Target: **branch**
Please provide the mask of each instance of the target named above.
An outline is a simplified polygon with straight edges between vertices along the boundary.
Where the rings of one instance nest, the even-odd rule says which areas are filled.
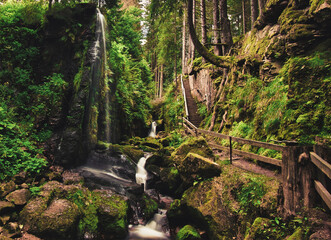
[[[188,10],[188,16],[189,32],[191,36],[192,41],[195,47],[199,54],[205,58],[206,60],[215,65],[219,67],[228,68],[229,68],[230,64],[230,58],[228,57],[223,56],[221,57],[214,54],[209,51],[206,47],[202,45],[197,36],[196,33],[193,23],[193,15],[192,11],[193,7],[193,0],[188,0],[188,7],[187,12]]]

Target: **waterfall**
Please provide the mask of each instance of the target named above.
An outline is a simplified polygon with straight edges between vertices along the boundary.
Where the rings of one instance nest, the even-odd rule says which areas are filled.
[[[169,239],[165,233],[163,232],[164,228],[167,224],[166,214],[166,210],[163,210],[159,209],[159,212],[154,215],[153,219],[150,220],[145,226],[141,225],[131,227],[129,230],[130,233],[128,239],[143,239],[147,240],[149,239],[154,240],[156,239],[161,240],[165,240]]]
[[[148,174],[145,168],[146,160],[152,155],[147,155],[143,157],[138,161],[137,167],[136,178],[136,183],[140,185],[143,184],[144,186],[144,190],[146,190],[146,185]]]
[[[149,135],[149,137],[151,137],[155,138],[156,136],[156,130],[157,124],[154,120],[151,125],[151,129]]]

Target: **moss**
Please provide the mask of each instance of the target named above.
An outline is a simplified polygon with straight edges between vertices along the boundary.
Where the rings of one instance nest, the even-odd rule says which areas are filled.
[[[303,237],[303,231],[301,227],[300,227],[298,228],[297,228],[295,232],[288,238],[286,239],[289,240],[301,240],[305,239]]]
[[[176,240],[194,240],[201,239],[201,237],[197,230],[192,226],[191,225],[187,225],[180,229],[176,236]]]
[[[143,196],[141,208],[143,209],[143,213],[145,220],[148,220],[152,218],[157,211],[158,210],[158,206],[157,202],[152,199],[148,196],[144,194]]]
[[[99,191],[94,193],[95,197],[95,204],[97,207],[97,212],[99,220],[98,227],[99,231],[103,234],[107,234],[110,239],[124,239],[127,233],[128,215],[129,210],[129,206],[128,202],[126,198],[122,196],[109,193],[107,192]]]
[[[133,146],[127,145],[123,146],[120,146],[120,150],[133,161],[136,163],[138,163],[139,159],[144,156],[144,152],[141,150]]]
[[[250,228],[248,233],[245,237],[245,240],[251,240],[260,239],[264,239],[265,235],[263,235],[264,231],[272,225],[271,220],[266,218],[259,217],[255,219],[254,222]]]
[[[189,152],[198,154],[199,155],[203,157],[208,158],[214,159],[214,156],[212,151],[209,147],[206,141],[203,137],[198,137],[200,138],[195,138],[189,139],[179,146],[179,148],[171,155],[177,159],[179,158],[184,159]]]

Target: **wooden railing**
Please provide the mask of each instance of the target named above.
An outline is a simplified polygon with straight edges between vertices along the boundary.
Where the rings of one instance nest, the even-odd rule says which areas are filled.
[[[331,178],[331,164],[330,164],[323,159],[314,152],[310,152],[310,157],[312,162],[318,169],[320,171],[327,176],[330,180]],[[321,182],[321,181],[315,179],[314,181],[314,185],[317,192],[331,211],[331,195],[324,185]]]
[[[232,155],[233,153],[238,155],[275,165],[281,167],[282,177],[282,182],[283,202],[282,204],[284,216],[288,216],[293,215],[303,207],[311,207],[316,206],[317,202],[314,196],[318,193],[321,198],[331,211],[331,196],[330,191],[331,187],[331,164],[320,157],[317,153],[321,151],[326,159],[331,154],[326,154],[324,151],[318,150],[317,145],[314,146],[314,152],[311,152],[313,146],[297,146],[290,142],[285,146],[240,138],[200,129],[195,126],[185,118],[183,118],[183,124],[192,135],[197,136],[200,134],[222,139],[229,140],[229,147],[227,147],[208,141],[209,145],[214,148],[230,152],[230,162],[232,162]],[[275,159],[239,150],[233,148],[232,144],[233,142],[280,151],[282,154],[282,160]],[[320,172],[316,175],[316,169]]]
[[[229,140],[229,148],[218,144],[213,143],[209,143],[210,146],[216,149],[224,150],[225,151],[229,151],[230,155],[230,161],[232,164],[232,155],[233,153],[241,156],[260,161],[281,167],[283,161],[276,159],[259,155],[252,153],[239,150],[233,148],[233,141],[242,144],[248,144],[248,145],[270,149],[282,152],[286,147],[284,146],[263,142],[252,140],[236,137],[231,136],[218,133],[206,130],[200,129],[193,125],[190,121],[183,117],[184,124],[191,134],[196,136],[200,134],[206,135],[218,138]]]

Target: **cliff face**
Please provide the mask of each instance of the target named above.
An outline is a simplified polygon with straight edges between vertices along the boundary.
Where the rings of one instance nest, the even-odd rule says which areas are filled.
[[[330,136],[330,105],[328,96],[330,91],[330,50],[331,42],[328,27],[331,17],[331,5],[329,0],[313,1],[287,1],[269,0],[264,12],[255,23],[254,28],[232,47],[232,52],[235,62],[228,70],[218,69],[201,64],[199,59],[195,59],[190,75],[191,93],[198,101],[207,105],[208,112],[205,116],[204,126],[216,131],[220,131],[234,135],[258,139],[293,139],[305,142],[310,141],[315,135]]]

